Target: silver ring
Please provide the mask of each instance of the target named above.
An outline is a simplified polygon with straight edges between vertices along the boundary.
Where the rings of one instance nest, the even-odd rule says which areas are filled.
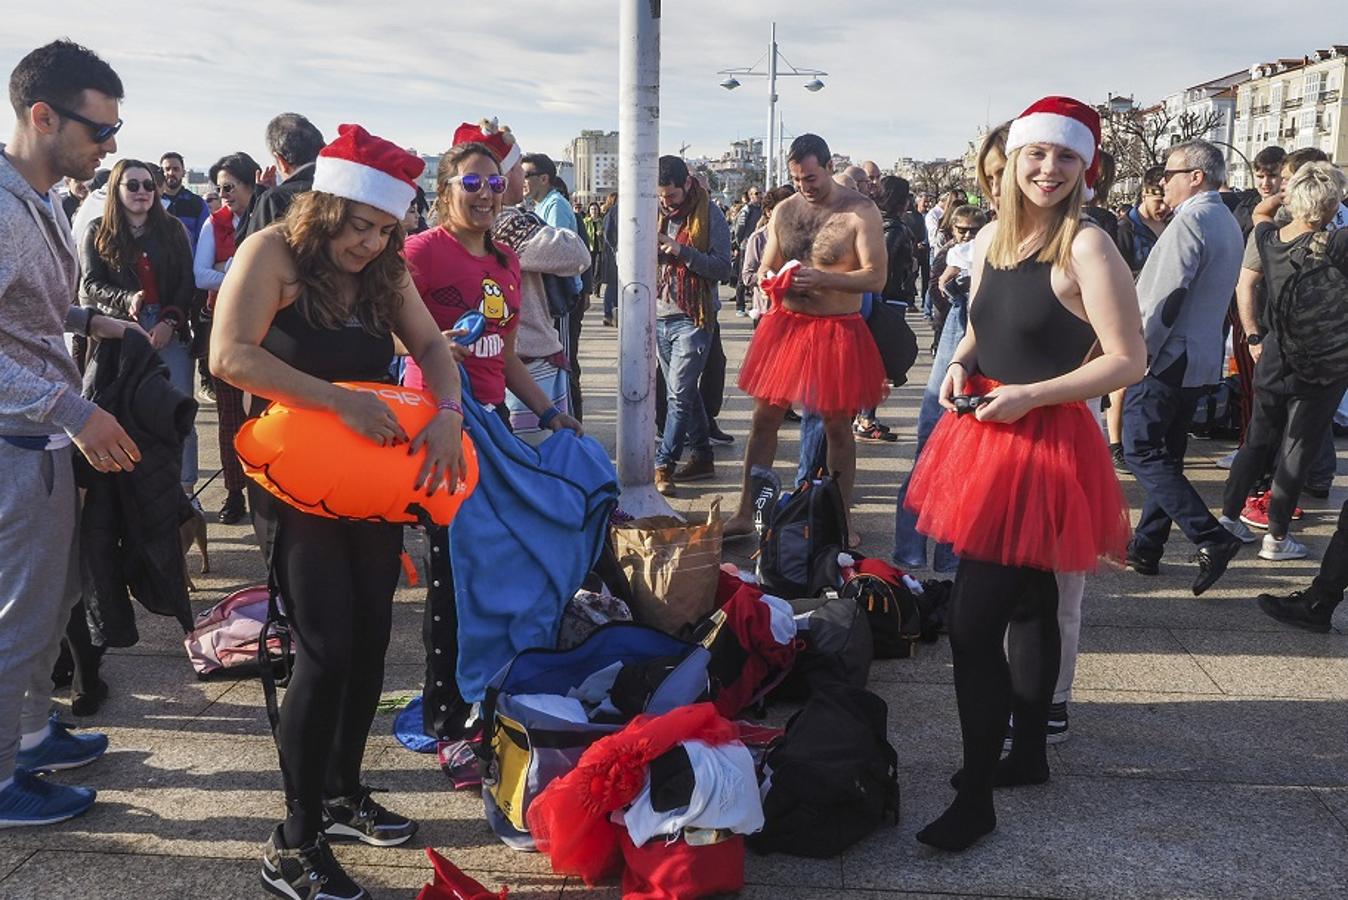
[[[102,460],[106,460],[111,458],[111,456],[107,454],[102,454],[97,456],[97,459]]]

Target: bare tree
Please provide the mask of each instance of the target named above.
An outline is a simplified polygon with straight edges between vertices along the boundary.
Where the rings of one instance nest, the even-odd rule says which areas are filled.
[[[911,180],[911,188],[916,193],[926,193],[939,194],[952,188],[968,189],[968,180],[963,160],[937,160],[916,163]]]
[[[1116,182],[1121,187],[1126,184],[1138,184],[1147,168],[1163,164],[1171,146],[1204,137],[1225,122],[1220,110],[1211,110],[1205,113],[1187,112],[1176,114],[1168,110],[1163,103],[1148,108],[1134,107],[1127,109],[1100,108],[1102,123],[1102,146],[1114,155],[1117,171]]]

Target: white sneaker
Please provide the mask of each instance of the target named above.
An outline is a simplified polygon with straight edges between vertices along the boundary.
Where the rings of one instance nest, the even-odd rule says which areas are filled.
[[[1220,516],[1218,519],[1219,523],[1231,534],[1245,544],[1254,543],[1258,538],[1246,524],[1238,520],[1233,520],[1225,516]]]
[[[1216,462],[1216,466],[1221,469],[1228,470],[1232,468],[1234,460],[1237,454],[1237,450],[1232,452],[1220,458]]]
[[[1285,561],[1305,558],[1308,554],[1307,548],[1289,535],[1280,540],[1276,539],[1270,534],[1266,534],[1263,538],[1262,546],[1258,554],[1259,558],[1271,561]]]

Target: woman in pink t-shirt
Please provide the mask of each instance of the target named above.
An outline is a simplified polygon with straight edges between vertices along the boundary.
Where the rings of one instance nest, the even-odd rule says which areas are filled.
[[[531,376],[515,350],[521,304],[521,270],[514,251],[493,241],[490,230],[500,212],[507,180],[488,145],[465,142],[442,155],[437,172],[437,227],[408,238],[405,253],[415,286],[441,329],[449,331],[464,312],[477,309],[488,321],[482,336],[461,356],[468,378],[464,388],[477,402],[493,408],[509,425],[505,399],[507,388],[536,414],[542,428],[582,430],[577,420],[557,410]],[[448,550],[447,529],[433,527],[428,535],[432,553],[424,635],[428,660],[423,701],[423,724],[427,734],[446,740],[465,739],[468,708],[454,681],[458,655],[456,606]],[[409,361],[404,383],[414,386],[420,385],[421,372]],[[476,770],[464,745],[465,772]]]

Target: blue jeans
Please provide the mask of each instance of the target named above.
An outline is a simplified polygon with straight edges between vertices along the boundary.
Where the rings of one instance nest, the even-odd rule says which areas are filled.
[[[827,470],[827,436],[825,431],[823,418],[816,413],[802,409],[801,414],[799,457],[796,484],[812,478],[821,469]],[[875,298],[872,292],[863,293],[860,313],[864,319],[869,319]],[[875,416],[876,408],[859,411],[861,415],[869,419]]]
[[[914,468],[927,440],[944,411],[939,404],[939,389],[957,347],[967,329],[967,305],[965,297],[952,296],[950,310],[943,328],[918,415],[917,444],[914,457]],[[894,560],[901,568],[920,568],[926,564],[926,537],[916,531],[917,515],[904,506],[912,470],[899,489],[896,506]],[[948,573],[955,569],[959,561],[950,544],[936,544],[933,557],[933,567],[937,572]]]
[[[693,460],[703,460],[713,458],[708,433],[709,423],[698,385],[699,378],[707,362],[712,341],[712,329],[697,327],[687,315],[657,319],[657,345],[660,367],[667,386],[667,415],[661,443],[656,454],[656,467],[667,467],[679,462],[685,444],[690,447]]]
[[[1186,363],[1182,358],[1171,368],[1175,371],[1148,375],[1126,390],[1123,408],[1123,442],[1125,461],[1145,493],[1145,500],[1133,539],[1133,551],[1146,560],[1160,560],[1173,521],[1196,546],[1230,539],[1183,472],[1189,427],[1201,388],[1185,388],[1177,385]]]
[[[190,347],[175,333],[166,345],[157,352],[169,371],[170,383],[190,398],[194,398],[194,377],[195,363],[191,356]],[[198,478],[198,441],[196,427],[194,423],[184,443],[180,479],[181,484],[195,484]],[[151,305],[141,310],[138,317],[139,323],[148,333],[159,321],[159,305]]]

